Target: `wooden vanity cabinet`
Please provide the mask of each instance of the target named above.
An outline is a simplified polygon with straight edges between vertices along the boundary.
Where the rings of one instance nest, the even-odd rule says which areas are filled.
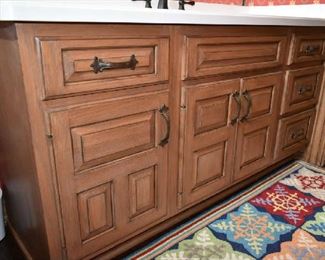
[[[0,26],[0,120],[6,123],[0,128],[1,154],[4,158],[4,180],[9,226],[27,256],[36,259],[113,259],[217,201],[230,191],[234,192],[257,179],[261,172],[305,149],[312,135],[318,96],[323,86],[325,36],[315,27],[315,34],[304,28],[236,26],[194,26],[154,25],[6,23]]]

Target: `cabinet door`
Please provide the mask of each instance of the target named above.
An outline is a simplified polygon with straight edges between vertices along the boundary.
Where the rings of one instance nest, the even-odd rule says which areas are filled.
[[[111,246],[118,242],[159,222],[167,213],[167,145],[161,146],[159,142],[165,138],[168,128],[168,117],[159,110],[164,105],[168,105],[167,94],[146,95],[147,96],[100,103],[50,114],[53,136],[53,142],[64,229],[69,259],[80,259],[105,247]]]
[[[242,103],[242,111],[238,126],[237,141],[235,163],[235,170],[234,179],[237,180],[257,172],[257,171],[271,163],[275,140],[275,134],[277,123],[277,115],[279,102],[278,99],[279,88],[283,78],[282,73],[275,74],[270,74],[242,79],[241,83]]]
[[[183,150],[182,148],[183,157],[181,173],[181,181],[182,185],[181,190],[181,206],[187,206],[217,193],[224,189],[231,181],[232,162],[234,153],[235,126],[231,125],[231,120],[235,115],[236,104],[233,100],[233,95],[239,91],[240,84],[240,80],[234,80],[218,83],[214,83],[198,85],[190,88],[183,88],[183,100],[185,108],[182,114],[182,130]]]

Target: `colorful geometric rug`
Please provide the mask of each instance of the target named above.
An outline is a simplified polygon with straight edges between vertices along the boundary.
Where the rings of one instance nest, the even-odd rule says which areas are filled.
[[[218,259],[237,260],[256,259],[279,260],[325,260],[325,169],[317,168],[303,162],[298,161],[258,183],[225,202],[216,206],[155,240],[144,248],[139,249],[124,259],[190,260],[211,260]]]

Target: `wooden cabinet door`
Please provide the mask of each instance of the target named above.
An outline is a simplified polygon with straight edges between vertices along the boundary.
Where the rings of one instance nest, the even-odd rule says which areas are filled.
[[[278,101],[279,90],[283,78],[282,73],[277,73],[241,79],[241,92],[242,108],[241,117],[238,123],[237,141],[235,161],[235,168],[234,179],[237,180],[255,173],[259,170],[271,163],[275,140],[275,133],[277,125]]]
[[[69,259],[80,259],[103,248],[114,246],[114,243],[119,243],[131,236],[146,229],[162,220],[167,214],[167,153],[168,145],[161,146],[160,141],[164,139],[168,129],[167,115],[161,113],[160,108],[164,105],[168,106],[168,96],[164,93],[134,98],[129,98],[116,101],[109,101],[63,111],[51,113],[50,117],[53,135],[53,143],[64,231]]]
[[[233,99],[233,95],[239,94],[240,80],[232,80],[223,82],[198,85],[183,89],[183,102],[182,121],[181,125],[182,129],[182,138],[183,142],[181,150],[183,154],[183,160],[181,164],[181,206],[184,207],[220,192],[230,184],[231,180],[232,163],[234,154],[235,126],[231,125],[231,120],[235,115],[236,104]]]

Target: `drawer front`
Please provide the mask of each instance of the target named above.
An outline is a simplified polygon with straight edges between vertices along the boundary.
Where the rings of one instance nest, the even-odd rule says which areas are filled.
[[[207,37],[203,38],[199,37],[187,37],[186,60],[184,66],[185,69],[183,78],[186,79],[207,76],[212,76],[216,74],[220,74],[259,69],[274,67],[281,65],[284,61],[285,48],[286,42],[286,37],[274,36],[262,37],[259,36],[255,37]]]
[[[319,66],[318,67],[306,68],[292,71],[288,71],[286,77],[286,83],[282,102],[281,113],[282,114],[293,112],[307,108],[316,104],[317,102],[319,93],[321,88],[324,67]]]
[[[162,221],[167,215],[167,155],[168,145],[160,145],[161,140],[165,139],[168,132],[168,114],[162,114],[161,107],[168,104],[168,95],[163,93],[141,97],[124,99],[117,101],[109,101],[85,107],[72,109],[65,111],[50,113],[53,136],[53,143],[65,235],[69,259],[80,259],[105,247],[111,246]]]
[[[324,50],[325,46],[325,35],[296,35],[296,33],[293,37],[291,45],[290,53],[289,57],[288,62],[289,65],[295,63],[303,62],[308,61],[316,61],[320,60],[325,59]]]
[[[277,159],[289,156],[305,148],[310,140],[312,132],[315,116],[315,109],[309,110],[292,116],[281,119],[279,124],[276,148],[276,152],[275,155]]]
[[[51,97],[103,90],[128,88],[145,84],[150,84],[167,81],[168,80],[169,60],[169,39],[163,38],[129,39],[79,39],[75,40],[45,39],[39,38],[39,45],[41,50],[45,89],[44,97]]]

